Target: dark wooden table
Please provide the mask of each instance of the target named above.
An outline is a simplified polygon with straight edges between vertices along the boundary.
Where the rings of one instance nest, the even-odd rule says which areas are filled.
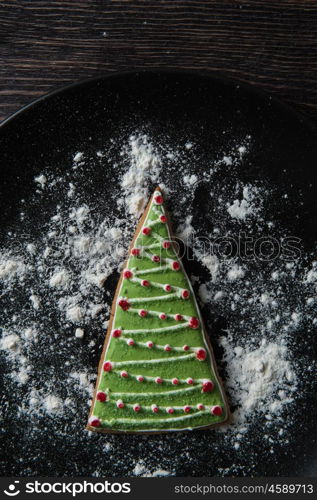
[[[71,82],[116,71],[154,67],[210,70],[255,86],[272,93],[317,121],[317,0],[254,0],[250,1],[204,0],[86,0],[78,1],[72,0],[50,1],[42,0],[0,1],[0,119],[4,118],[39,96]]]

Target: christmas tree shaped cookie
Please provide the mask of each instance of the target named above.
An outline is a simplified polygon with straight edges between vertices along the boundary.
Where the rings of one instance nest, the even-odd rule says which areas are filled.
[[[89,417],[88,429],[101,432],[155,432],[178,431],[189,429],[206,428],[224,423],[228,418],[228,410],[224,393],[217,372],[211,347],[208,342],[204,327],[191,285],[177,254],[172,239],[167,215],[164,208],[162,191],[157,187],[138,226],[117,289],[112,308],[109,326],[100,363],[95,393]]]

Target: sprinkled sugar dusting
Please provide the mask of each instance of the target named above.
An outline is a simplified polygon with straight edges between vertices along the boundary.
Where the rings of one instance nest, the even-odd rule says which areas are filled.
[[[309,356],[311,339],[317,323],[316,308],[317,264],[309,253],[286,250],[268,260],[263,259],[264,248],[241,246],[242,232],[253,238],[269,236],[281,244],[292,234],[276,220],[270,206],[276,191],[266,179],[241,180],[239,173],[252,147],[252,138],[248,137],[208,160],[202,169],[196,145],[189,141],[177,147],[159,144],[143,133],[135,133],[123,139],[119,154],[113,154],[111,147],[96,151],[92,160],[83,152],[74,151],[73,161],[61,175],[48,170],[35,176],[33,196],[22,204],[19,224],[5,235],[0,256],[0,277],[2,300],[0,348],[3,354],[5,385],[2,408],[7,408],[10,399],[12,415],[5,420],[12,442],[19,438],[19,426],[24,428],[20,459],[11,469],[18,475],[46,475],[46,465],[39,443],[48,440],[56,475],[106,475],[109,467],[111,475],[161,476],[170,475],[200,475],[202,460],[212,475],[244,475],[257,474],[258,449],[266,450],[265,460],[275,469],[285,453],[291,453],[296,437],[296,423],[303,413],[308,390],[313,390],[316,367]],[[115,287],[137,220],[157,183],[164,189],[177,235],[186,243],[188,250],[184,262],[202,309],[232,410],[232,424],[212,431],[150,436],[98,436],[84,429],[91,401],[98,363]],[[102,198],[83,186],[92,164],[101,171],[107,165],[117,180],[109,191],[105,184]],[[76,463],[70,447],[74,439],[82,444],[85,466]],[[42,206],[40,229],[34,230],[32,209]],[[65,462],[58,462],[59,448],[63,450]],[[240,243],[238,251],[235,247],[238,238]]]

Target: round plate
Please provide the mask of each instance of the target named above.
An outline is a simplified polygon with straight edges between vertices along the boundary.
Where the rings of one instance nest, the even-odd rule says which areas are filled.
[[[120,213],[110,203],[110,194],[118,185],[113,163],[120,161],[121,146],[133,132],[145,133],[157,144],[186,148],[186,144],[193,145],[195,156],[186,159],[193,162],[193,173],[200,176],[219,160],[220,155],[248,139],[252,143],[237,175],[243,183],[262,182],[269,186],[270,202],[266,218],[272,217],[285,234],[296,236],[301,242],[301,251],[308,255],[314,250],[317,231],[316,206],[317,202],[315,161],[317,156],[316,135],[310,123],[270,97],[239,85],[203,74],[154,71],[119,74],[78,83],[45,96],[17,113],[2,124],[0,130],[1,157],[0,208],[1,243],[5,247],[14,232],[23,239],[14,243],[21,246],[30,238],[39,242],[56,199],[34,199],[34,177],[44,172],[65,176],[76,152],[82,152],[91,165],[80,181],[80,188],[94,203],[94,212],[116,216]],[[25,421],[17,415],[16,397],[20,407],[29,390],[27,384],[19,391],[9,382],[10,364],[4,359],[6,373],[5,400],[10,401],[5,420],[5,443],[7,465],[3,466],[2,474],[55,476],[60,475],[89,476],[93,474],[119,476],[142,473],[142,464],[148,472],[164,469],[179,476],[252,475],[270,476],[311,474],[316,450],[316,392],[311,381],[299,380],[300,393],[291,411],[298,411],[298,422],[291,425],[289,444],[264,447],[261,432],[264,417],[259,417],[253,436],[235,448],[216,431],[209,431],[160,436],[90,436],[83,430],[88,412],[87,396],[72,402],[77,408],[71,423],[66,416],[33,418]],[[104,334],[96,319],[82,343],[74,346],[69,326],[47,313],[39,319],[36,312],[34,317],[49,331],[50,341],[39,343],[40,359],[34,357],[37,368],[36,389],[41,391],[41,379],[50,377],[50,367],[61,382],[55,386],[63,395],[63,387],[70,381],[64,377],[66,363],[71,356],[77,358],[78,372],[83,366],[91,372],[96,370]],[[214,208],[208,203],[211,184],[205,183],[194,192],[193,217],[195,228],[203,234],[209,210]],[[301,325],[294,335],[298,346],[292,350],[299,359],[305,355],[313,362],[316,346],[310,338],[308,345],[305,327]],[[203,313],[214,329],[214,339],[224,334],[227,318],[216,317],[206,306]],[[177,160],[170,159],[177,167],[166,166],[165,179],[178,186]],[[173,192],[169,200],[171,212],[177,207],[176,222],[181,223],[181,199]],[[115,272],[107,281],[105,299],[110,304],[118,276]],[[69,343],[60,350],[58,337],[54,340],[54,330],[69,337]],[[208,279],[205,268],[197,266],[194,273],[203,284]],[[105,158],[103,162],[96,158],[96,151],[104,151],[107,146],[113,159]],[[13,291],[11,296],[25,308],[25,297]],[[88,351],[87,346],[93,339],[97,340],[95,349]],[[227,171],[226,184],[231,185],[233,177]],[[216,348],[217,359],[221,360],[222,350]],[[21,209],[29,215],[21,222]],[[8,319],[6,310],[1,321]],[[282,418],[288,419],[287,411]]]

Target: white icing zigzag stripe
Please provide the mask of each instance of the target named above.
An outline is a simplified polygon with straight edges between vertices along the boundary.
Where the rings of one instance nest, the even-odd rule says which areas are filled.
[[[130,334],[154,333],[157,333],[170,332],[183,329],[188,327],[188,323],[181,323],[174,325],[160,328],[146,329],[125,330],[123,332],[125,335]]]
[[[177,259],[174,259],[166,257],[161,257],[159,254],[160,259],[160,263],[170,263],[170,264],[176,260]],[[155,254],[144,251],[142,251],[141,254],[141,256],[146,258],[152,261],[153,256],[155,256]]]
[[[160,242],[164,241],[166,239],[164,238],[160,235],[154,231],[151,232],[151,237],[156,240]]]
[[[150,376],[146,375],[142,375],[142,378],[147,382],[153,382],[157,383],[157,378],[161,379],[163,383],[169,383],[173,385],[173,380],[175,379],[171,379],[160,377]],[[193,380],[192,385],[198,385],[205,382],[206,379],[194,379],[194,380],[189,377],[189,379]],[[188,379],[178,379],[179,385],[185,384],[188,385]],[[139,375],[132,374],[129,372],[128,376],[138,381],[138,379]],[[113,373],[115,373],[119,376],[121,376],[121,371],[119,370],[113,370]],[[144,382],[139,382],[142,383]]]
[[[161,219],[154,219],[156,220],[151,220],[147,221],[147,227],[154,227],[155,225],[162,224],[160,220]]]
[[[152,208],[153,213],[159,216],[163,214],[164,215],[165,215],[165,211],[163,205],[158,206],[152,205],[152,206],[151,210]]]
[[[128,299],[130,303],[140,303],[144,302],[161,301],[167,301],[175,298],[179,298],[179,297],[178,293],[174,292],[176,293],[170,293],[166,295],[162,296],[145,297],[141,298],[143,297],[137,298],[139,297],[130,298]]]
[[[147,310],[147,315],[159,317],[162,313],[162,310],[161,312],[157,311]],[[164,312],[163,314],[167,317],[162,320],[163,321],[168,318],[171,319],[175,320],[175,314],[169,314]],[[139,314],[140,309],[130,308],[129,307],[128,312],[132,312],[138,314]],[[191,317],[186,315],[181,314],[182,317],[185,321],[185,323],[190,320]]]
[[[155,242],[157,243],[153,243],[149,245],[145,245],[141,247],[141,250],[148,249],[162,248],[161,247],[161,243],[159,242]]]
[[[201,412],[201,410],[197,410],[197,409],[188,404],[184,404],[183,406],[179,406],[171,405],[167,406],[157,405],[154,403],[155,406],[157,406],[159,411],[164,412],[169,408],[171,408],[175,411],[180,411],[184,412],[184,407],[188,405],[191,409],[191,414],[193,415]],[[140,405],[142,409],[143,410],[147,412],[153,412],[152,406],[142,405]],[[133,409],[136,403],[128,403],[124,402],[124,408],[129,409]],[[208,406],[209,407],[205,406],[205,409],[211,411],[212,407]],[[116,404],[116,402],[111,400],[110,402],[110,399],[108,403]],[[119,401],[123,402],[123,401],[119,399]]]
[[[166,285],[152,280],[150,282],[150,287],[159,288],[164,289],[165,286]],[[136,283],[140,283],[140,285],[143,281],[143,279],[135,277],[131,278],[129,278],[129,281]],[[184,290],[185,289],[174,285],[170,285],[173,290],[179,290],[180,292]],[[145,272],[147,273],[151,273],[152,271],[152,269],[150,269]],[[139,272],[134,271],[134,275],[138,274],[142,274]],[[177,296],[180,297],[180,295]],[[141,273],[144,274],[146,273]]]
[[[180,421],[187,420],[204,415],[208,415],[209,414],[211,418],[215,418],[209,411],[203,410],[205,411],[199,411],[194,414],[185,415],[177,417],[169,417],[160,419],[154,418],[139,419],[131,418],[118,418],[112,419],[108,421],[102,421],[103,423],[111,425],[112,422],[116,424],[125,424],[130,422],[142,425],[143,424],[167,423]]]
[[[183,393],[187,393],[197,391],[197,389],[201,389],[201,386],[197,384],[197,385],[190,387],[186,388],[182,388],[174,390],[170,390],[161,392],[147,392],[141,393],[125,392],[119,393],[111,392],[107,388],[105,392],[108,393],[115,398],[128,398],[129,396],[133,397],[152,398],[155,396],[159,398],[162,396],[169,396],[178,395]]]
[[[160,265],[162,266],[155,267],[148,269],[135,271],[134,274],[137,275],[141,275],[153,273],[159,273],[164,271],[165,270],[169,270],[171,266],[167,265]]]
[[[180,352],[184,353],[184,349],[183,347],[175,347],[168,345],[169,349],[166,349],[166,345],[162,345],[153,343],[154,344],[150,348],[155,350],[156,349],[166,351],[173,351]],[[134,341],[134,346],[138,346],[143,347],[149,349],[149,346],[146,342],[140,342]],[[199,349],[202,349],[202,347],[188,347],[185,351],[188,351],[195,352]],[[119,341],[128,342],[126,341],[130,339],[119,337],[118,339]]]
[[[126,366],[137,365],[154,364],[170,362],[177,361],[183,361],[188,360],[192,358],[195,358],[195,353],[180,356],[163,358],[159,358],[147,360],[132,360],[128,361],[116,362],[111,361],[112,365],[117,368]]]

